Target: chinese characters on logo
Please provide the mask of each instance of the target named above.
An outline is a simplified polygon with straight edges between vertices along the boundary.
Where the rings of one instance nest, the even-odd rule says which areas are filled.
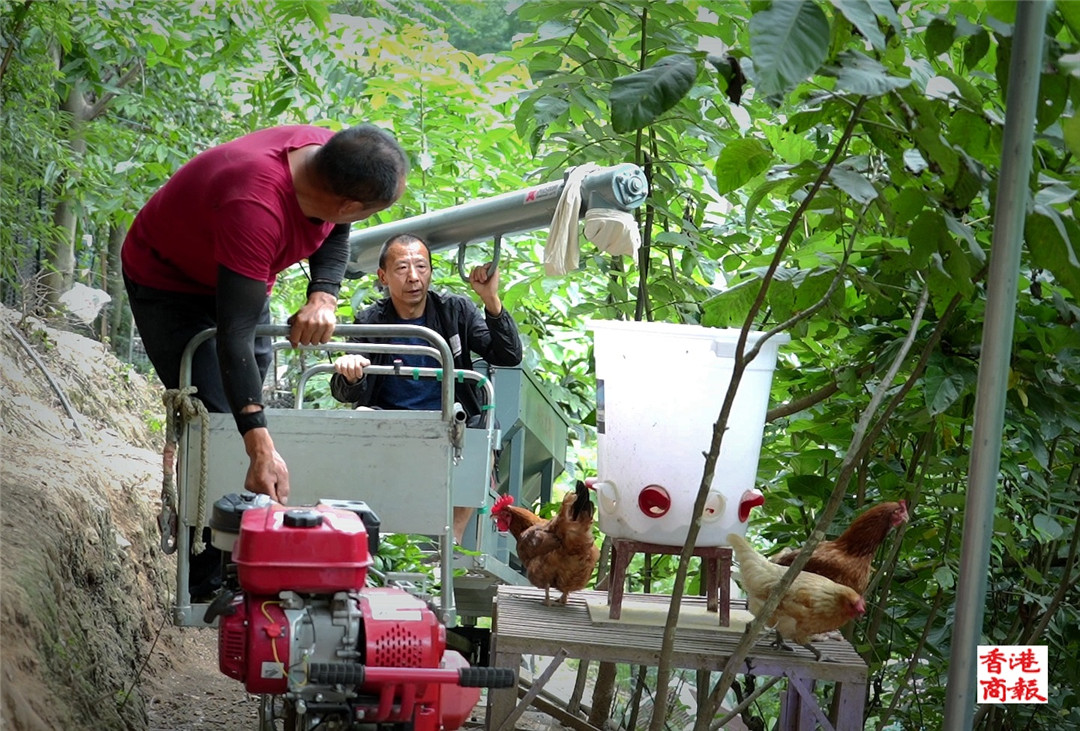
[[[979,688],[978,703],[1046,703],[1048,691],[1047,646],[978,646],[977,676]]]

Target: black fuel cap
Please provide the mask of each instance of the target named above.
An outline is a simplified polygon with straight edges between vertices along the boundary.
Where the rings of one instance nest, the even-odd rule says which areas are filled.
[[[283,520],[283,524],[287,527],[306,528],[316,527],[322,524],[323,517],[320,511],[305,509],[293,509],[285,512]]]

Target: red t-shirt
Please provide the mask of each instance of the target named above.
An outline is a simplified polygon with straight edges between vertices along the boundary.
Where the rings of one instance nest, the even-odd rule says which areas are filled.
[[[322,145],[332,137],[332,131],[312,126],[284,126],[257,131],[202,152],[181,167],[138,213],[121,250],[125,274],[138,284],[159,289],[199,294],[214,294],[219,263],[247,277],[266,281],[268,293],[278,273],[315,252],[334,228],[333,223],[314,223],[301,212],[288,163],[288,152],[309,145]]]

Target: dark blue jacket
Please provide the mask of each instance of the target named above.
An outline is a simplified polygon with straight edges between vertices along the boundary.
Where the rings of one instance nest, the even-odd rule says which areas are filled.
[[[522,361],[522,347],[515,322],[505,307],[497,318],[492,316],[466,296],[449,293],[440,294],[428,291],[425,313],[426,326],[440,334],[449,344],[454,357],[453,369],[472,370],[474,366],[471,353],[475,353],[492,366],[516,366]],[[370,406],[378,402],[379,390],[386,376],[366,376],[350,385],[342,375],[335,373],[331,379],[331,394],[339,401],[357,406]],[[355,324],[396,324],[401,322],[388,296],[357,313],[354,319]],[[474,386],[468,382],[455,381],[455,398],[462,406],[471,419],[481,414],[480,400]],[[392,365],[392,355],[387,353],[373,353],[368,355],[372,364]],[[367,338],[354,338],[358,342],[371,341]]]

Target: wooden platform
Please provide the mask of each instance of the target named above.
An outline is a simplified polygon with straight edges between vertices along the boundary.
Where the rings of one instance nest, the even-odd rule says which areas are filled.
[[[564,651],[569,658],[653,666],[658,664],[669,597],[662,595],[625,594],[623,601],[623,618],[616,620],[606,618],[606,592],[583,591],[572,594],[567,605],[543,606],[543,591],[530,587],[500,586],[496,594],[492,625],[491,660],[494,666],[520,668],[522,655],[556,656]],[[782,676],[788,679],[780,728],[800,731],[819,727],[841,731],[862,730],[868,667],[847,641],[827,639],[814,645],[836,662],[818,662],[809,651],[796,645],[793,652],[769,646],[770,634],[759,640],[746,659],[744,670],[758,676]],[[694,617],[706,614],[705,597],[684,597],[674,643],[673,666],[680,668],[721,672],[741,637],[746,619],[745,602],[731,601],[731,627],[718,627],[715,612],[707,624]],[[499,730],[516,706],[515,690],[489,691],[486,723],[489,731]],[[815,681],[837,682],[839,698],[835,720],[826,719],[811,691]]]

